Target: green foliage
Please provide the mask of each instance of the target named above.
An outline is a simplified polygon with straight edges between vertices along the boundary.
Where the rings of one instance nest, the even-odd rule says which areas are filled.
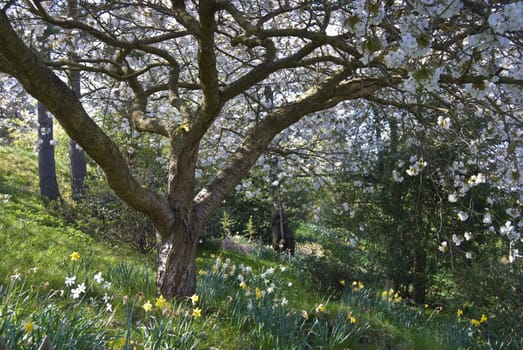
[[[353,245],[350,240],[339,230],[331,230],[321,229],[317,226],[308,224],[310,225],[301,225],[296,231],[296,240],[299,242],[297,246],[297,254],[290,262],[293,267],[302,277],[308,283],[306,287],[329,296],[339,297],[344,286],[339,281],[347,281],[360,280],[364,274],[362,267],[365,265],[362,252]]]
[[[155,230],[150,220],[141,213],[125,205],[100,179],[96,181],[88,181],[85,193],[80,199],[64,208],[60,208],[60,210],[57,214],[65,217],[69,222],[96,239],[100,239],[117,243],[127,243],[137,248],[140,252],[144,253],[152,250],[155,246]]]
[[[248,220],[246,224],[245,228],[243,232],[244,236],[245,236],[250,239],[252,239],[255,237],[256,233],[256,228],[255,228],[252,215],[250,215]]]
[[[221,229],[225,236],[231,236],[232,232],[232,228],[235,226],[236,222],[226,210],[223,210],[221,219],[220,220]]]

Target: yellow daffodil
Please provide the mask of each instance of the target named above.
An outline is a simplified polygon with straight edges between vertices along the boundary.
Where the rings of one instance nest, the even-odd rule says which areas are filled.
[[[70,259],[71,261],[75,261],[79,260],[80,256],[80,255],[77,251],[73,251],[70,255]]]
[[[160,295],[156,300],[155,305],[158,308],[163,309],[167,307],[168,305],[168,301],[162,296],[164,295]]]
[[[145,311],[146,312],[150,312],[152,309],[152,305],[150,301],[148,300],[142,305],[144,306],[142,306]]]
[[[488,319],[486,315],[484,314],[483,313],[480,319],[480,323],[483,323],[487,321]]]
[[[193,294],[189,299],[190,299],[193,305],[195,305],[199,300],[199,296],[197,294]]]
[[[343,280],[343,279],[339,281],[340,285],[345,286],[346,283],[345,280]]]
[[[109,344],[111,347],[111,349],[114,349],[119,350],[126,346],[127,340],[127,338],[126,337],[122,337],[109,342]]]
[[[357,320],[354,316],[350,315],[348,315],[347,319],[349,320],[351,324],[355,324]]]
[[[364,288],[364,284],[360,281],[353,281],[352,283],[353,291],[356,292]]]
[[[463,310],[462,309],[458,309],[457,312],[457,316],[460,317],[463,315]]]
[[[38,327],[31,321],[29,321],[24,324],[24,328],[25,332],[29,333],[36,329]]]
[[[199,270],[198,274],[202,276],[205,276],[207,273],[207,271],[203,270]]]
[[[193,311],[192,315],[194,318],[198,318],[201,317],[201,309],[199,308],[194,308]]]
[[[481,323],[479,320],[475,319],[471,319],[470,321],[471,325],[478,327]]]
[[[322,312],[321,313],[325,312],[326,308],[323,304],[319,304],[315,309],[316,312],[318,313]]]
[[[263,294],[261,290],[257,287],[256,287],[255,291],[255,295],[256,299],[261,299],[263,296]]]
[[[240,288],[245,289],[247,288],[247,283],[246,285],[245,281],[241,281],[240,284]]]

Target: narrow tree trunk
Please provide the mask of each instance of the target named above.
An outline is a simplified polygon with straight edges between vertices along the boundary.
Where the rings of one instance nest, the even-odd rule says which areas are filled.
[[[69,153],[71,182],[72,198],[76,199],[80,197],[84,194],[85,187],[84,186],[84,181],[87,173],[86,170],[86,160],[84,152],[72,139],[69,139]]]
[[[273,208],[271,217],[272,225],[272,245],[275,250],[279,252],[282,251],[289,251],[292,256],[294,254],[295,244],[293,233],[290,229],[284,210],[280,192],[280,181],[277,175],[278,159],[274,157],[270,161],[271,166],[270,171],[269,178],[271,182],[270,187],[270,192],[273,202]]]
[[[175,220],[179,222],[174,224],[171,230],[168,234],[163,234],[159,233],[158,244],[157,283],[157,293],[162,295],[167,298],[193,295],[196,290],[196,252],[198,237],[198,229],[194,227],[190,228],[183,220]]]
[[[70,168],[71,182],[72,198],[76,199],[80,197],[84,194],[84,180],[87,174],[86,167],[86,160],[84,151],[71,139],[69,139],[69,152]],[[69,83],[76,96],[80,99],[81,95],[81,81],[80,70],[73,68],[69,68]],[[77,18],[79,13],[77,0],[68,0],[68,6],[67,11],[69,16],[75,19]],[[73,49],[73,51],[69,55],[72,61],[78,61]]]
[[[40,192],[43,197],[49,200],[56,200],[61,199],[56,177],[56,169],[54,147],[51,143],[53,139],[53,119],[49,117],[46,109],[44,105],[38,102],[38,122],[39,128],[38,133],[40,142],[39,153],[39,174]]]

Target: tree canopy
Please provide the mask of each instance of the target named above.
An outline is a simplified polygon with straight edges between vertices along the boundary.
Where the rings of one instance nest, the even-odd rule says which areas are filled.
[[[195,242],[203,224],[261,157],[283,144],[296,154],[321,133],[341,132],[353,123],[362,128],[369,127],[369,115],[399,124],[414,135],[423,126],[446,129],[459,124],[454,136],[487,157],[475,159],[475,177],[489,175],[489,180],[513,193],[523,193],[521,132],[523,8],[523,1],[482,2],[450,0],[388,1],[269,1],[93,1],[71,0],[67,1],[0,1],[0,71],[18,80],[29,93],[44,104],[68,133],[104,171],[110,186],[126,203],[150,216],[158,231],[158,292],[166,296],[191,294],[194,289],[194,265],[183,262],[194,259]],[[136,181],[122,152],[96,122],[101,116],[124,115],[133,131],[158,135],[169,140],[167,190],[164,196]],[[450,195],[464,196],[471,186],[466,179],[453,176],[460,171],[459,160],[454,168],[438,170],[451,173]],[[65,82],[70,69],[82,71],[81,97],[74,93]],[[197,167],[212,163],[210,182],[196,189]],[[431,160],[415,157],[406,171],[407,176],[417,176]],[[49,36],[50,56],[42,56],[41,35]],[[399,166],[392,175],[398,180],[405,175]],[[392,129],[386,122],[382,134],[390,134]],[[337,148],[323,141],[319,147]],[[67,10],[76,7],[74,18]]]

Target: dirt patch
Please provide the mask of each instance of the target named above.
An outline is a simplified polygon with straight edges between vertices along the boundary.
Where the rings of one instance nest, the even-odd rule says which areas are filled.
[[[221,247],[223,250],[227,250],[246,254],[251,252],[252,248],[242,244],[234,242],[234,241],[228,238],[226,238],[221,241]]]

